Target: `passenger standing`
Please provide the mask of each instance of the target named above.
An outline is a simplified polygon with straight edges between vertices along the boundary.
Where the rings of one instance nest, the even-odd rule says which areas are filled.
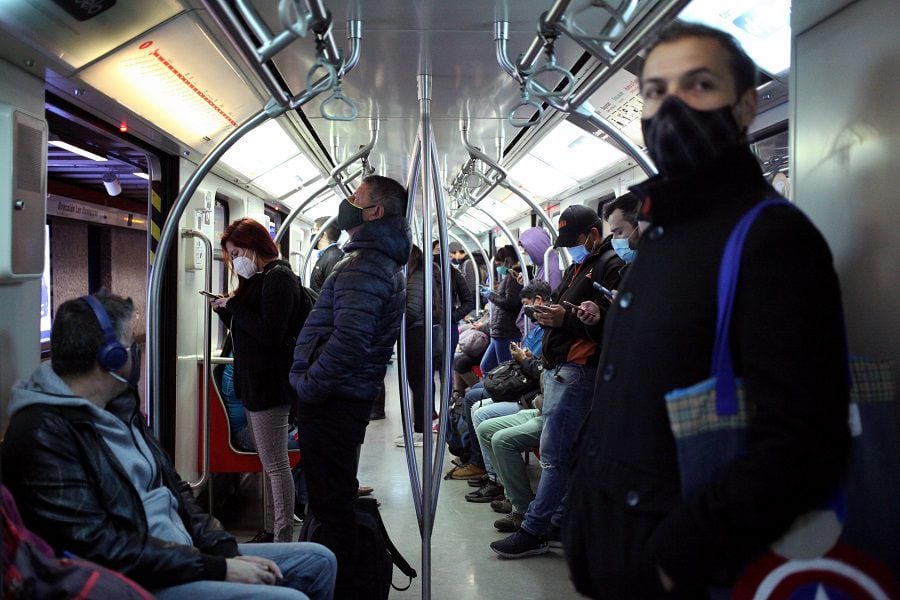
[[[426,387],[430,385],[434,391],[434,371],[442,354],[442,339],[436,334],[433,339],[432,357],[425,356],[424,336],[426,331],[425,312],[425,268],[431,268],[433,273],[432,286],[432,321],[427,327],[439,326],[442,320],[441,281],[438,267],[429,262],[424,264],[423,253],[418,246],[413,245],[410,254],[407,271],[406,322],[406,348],[407,380],[412,393],[413,431],[413,441],[415,446],[422,446],[424,432],[430,431],[433,407],[424,407]],[[402,434],[393,441],[397,447],[405,446],[405,439]],[[429,376],[425,375],[425,364],[430,365]]]
[[[548,256],[549,264],[545,264],[544,260],[546,252],[551,246],[550,234],[543,227],[533,227],[523,231],[519,238],[519,243],[530,258],[535,267],[535,271],[532,275],[532,279],[542,279],[550,284],[550,290],[555,290],[561,282],[562,274],[559,268],[558,250],[552,250]]]
[[[293,532],[294,486],[289,462],[287,440],[290,412],[296,398],[288,380],[291,362],[291,347],[308,308],[302,294],[298,279],[286,261],[279,259],[279,252],[266,228],[253,219],[243,218],[229,225],[222,234],[221,243],[226,260],[240,281],[237,289],[227,297],[211,300],[211,305],[229,326],[232,334],[235,374],[235,391],[247,410],[247,418],[260,459],[269,482],[274,509],[268,512],[264,530],[252,541],[292,542]]]
[[[632,188],[652,220],[605,325],[600,371],[590,414],[584,427],[567,505],[564,535],[566,557],[578,591],[596,598],[704,598],[716,574],[746,562],[783,534],[798,515],[823,504],[840,478],[849,448],[847,370],[840,291],[827,244],[815,227],[797,210],[779,205],[763,211],[750,229],[742,252],[730,328],[734,372],[743,379],[748,404],[756,408],[747,425],[745,450],[714,481],[687,500],[682,498],[676,448],[664,400],[666,393],[709,378],[717,318],[717,279],[727,238],[742,215],[764,199],[775,197],[748,145],[745,132],[756,114],[756,67],[730,35],[704,26],[679,24],[667,28],[647,51],[640,80],[643,104],[643,135],[660,174]]]
[[[318,299],[300,334],[294,353],[291,381],[298,395],[298,423],[311,511],[320,523],[316,539],[336,552],[339,567],[336,598],[353,598],[352,563],[356,553],[356,530],[354,507],[358,489],[356,477],[359,451],[364,438],[373,401],[383,389],[386,369],[399,334],[406,298],[405,280],[401,269],[408,260],[411,244],[410,230],[406,222],[407,192],[399,182],[381,176],[367,176],[351,198],[340,203],[337,225],[349,233],[350,239],[344,246],[346,255],[325,282]]]
[[[472,297],[472,301],[474,304],[475,294],[480,280],[477,266],[474,261],[465,251],[462,245],[457,242],[452,242],[449,246],[449,251],[452,265],[461,271],[465,278],[466,283]]]
[[[585,325],[568,307],[590,300],[600,305],[602,297],[592,284],[598,282],[609,288],[617,288],[622,261],[613,250],[609,239],[601,236],[602,222],[595,211],[585,206],[573,205],[565,209],[560,216],[557,246],[568,247],[574,263],[566,270],[555,298],[558,303],[547,307],[535,307],[535,317],[544,329],[542,348],[545,369],[543,375],[543,425],[540,441],[541,476],[534,498],[528,506],[519,529],[509,537],[492,543],[491,548],[504,558],[517,558],[544,553],[548,550],[548,538],[553,518],[566,494],[576,436],[588,411],[599,355],[598,339],[603,327],[603,321],[591,326]]]
[[[333,223],[324,229],[317,245],[318,257],[311,276],[310,286],[316,293],[320,292],[325,280],[331,273],[334,267],[344,254],[339,245],[340,228]],[[321,217],[314,222],[317,230],[321,229],[330,217]]]
[[[482,296],[492,304],[490,323],[490,331],[491,341],[480,364],[481,371],[485,375],[499,364],[511,359],[510,344],[521,340],[521,333],[516,323],[521,306],[521,293],[522,285],[515,275],[515,269],[522,270],[515,251],[511,244],[498,249],[494,259],[496,273],[494,290],[484,289]]]

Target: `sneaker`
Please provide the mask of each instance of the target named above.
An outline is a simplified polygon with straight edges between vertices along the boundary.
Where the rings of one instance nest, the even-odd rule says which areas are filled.
[[[469,493],[465,495],[466,501],[476,503],[488,503],[498,496],[503,494],[503,487],[492,482],[488,482],[477,490]]]
[[[508,559],[513,559],[542,554],[548,552],[549,548],[547,540],[543,537],[533,535],[521,529],[504,539],[493,542],[490,545],[491,549],[499,555]]]
[[[274,543],[274,533],[263,530],[259,530],[255,536],[243,543]]]
[[[561,540],[561,530],[559,526],[555,526],[551,525],[547,531],[546,537],[548,544],[550,548],[556,548],[560,549],[564,547]]]
[[[303,520],[295,513],[293,514],[292,515],[292,520],[294,524],[302,524]]]
[[[484,467],[470,463],[468,464],[451,469],[447,474],[448,478],[456,480],[463,480],[482,476],[486,474]]]
[[[423,447],[423,433],[413,433],[413,443],[414,447]],[[394,440],[394,445],[397,447],[405,447],[405,439],[403,434]]]
[[[490,482],[490,476],[486,474],[476,478],[470,478],[467,482],[469,486],[475,488],[479,488]]]
[[[502,498],[495,499],[491,501],[490,505],[493,511],[504,514],[508,514],[512,512],[512,508],[511,503],[506,497],[500,497]]]
[[[493,526],[499,531],[505,533],[512,533],[518,531],[520,528],[524,518],[524,514],[511,512],[511,513],[495,521]]]

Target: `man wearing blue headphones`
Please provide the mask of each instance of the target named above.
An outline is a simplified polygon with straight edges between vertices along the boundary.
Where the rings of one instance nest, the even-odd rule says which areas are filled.
[[[119,571],[152,591],[157,598],[282,598],[289,587],[303,593],[296,597],[326,600],[332,597],[336,568],[335,556],[325,547],[311,543],[294,543],[241,545],[196,503],[188,484],[179,478],[168,457],[147,429],[136,391],[142,367],[133,335],[133,305],[131,299],[102,294],[64,302],[57,311],[51,334],[51,357],[27,380],[15,385],[9,407],[11,419],[4,443],[2,462],[4,482],[13,494],[27,526],[50,543],[57,553],[70,552]]]

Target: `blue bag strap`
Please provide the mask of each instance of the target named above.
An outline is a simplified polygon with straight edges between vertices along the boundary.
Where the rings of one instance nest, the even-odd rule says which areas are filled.
[[[738,414],[738,406],[734,371],[730,348],[730,326],[743,246],[750,229],[761,212],[770,206],[781,205],[796,208],[789,202],[781,198],[771,198],[760,202],[743,215],[731,233],[726,244],[719,272],[717,291],[717,315],[716,336],[713,351],[711,371],[716,380],[716,413],[721,416]]]

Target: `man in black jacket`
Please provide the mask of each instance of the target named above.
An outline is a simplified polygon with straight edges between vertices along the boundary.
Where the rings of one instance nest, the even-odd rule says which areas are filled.
[[[71,552],[123,573],[152,591],[157,598],[280,597],[272,585],[290,587],[320,600],[330,599],[337,565],[331,552],[318,544],[300,543],[239,545],[214,517],[204,513],[196,503],[189,485],[180,479],[164,452],[147,430],[145,418],[139,411],[136,389],[140,375],[140,361],[132,330],[133,303],[116,296],[103,295],[67,301],[58,308],[51,335],[52,359],[14,387],[9,409],[12,416],[3,447],[3,475],[29,528],[48,541],[58,553]]]
[[[320,292],[325,280],[331,273],[334,267],[343,257],[344,253],[338,245],[338,240],[340,236],[340,230],[336,223],[332,223],[324,229],[317,245],[318,258],[312,272],[310,286],[316,293]],[[326,216],[315,220],[316,234],[330,218]]]
[[[405,218],[407,199],[406,189],[392,178],[368,175],[350,198],[342,201],[339,207],[338,226],[349,233],[350,240],[343,246],[346,254],[326,281],[297,341],[290,378],[298,396],[298,426],[311,512],[320,523],[315,538],[336,553],[339,567],[335,598],[354,598],[352,563],[356,549],[356,528],[354,510],[358,489],[356,477],[358,456],[375,398],[382,392],[387,365],[400,332],[400,323],[406,303],[406,286],[402,268],[407,262],[411,247],[411,234]]]
[[[717,279],[725,243],[738,220],[755,204],[778,195],[765,181],[744,137],[756,111],[755,66],[730,36],[704,26],[678,24],[664,31],[647,53],[641,78],[644,140],[660,174],[632,188],[653,223],[644,235],[606,322],[597,383],[590,414],[582,433],[568,500],[563,539],[570,569],[579,592],[600,598],[703,597],[710,584],[728,585],[715,577],[747,562],[783,534],[798,515],[824,504],[839,478],[848,450],[846,357],[839,286],[828,247],[816,228],[797,210],[779,206],[766,208],[752,226],[743,248],[730,328],[732,361],[754,411],[747,424],[745,450],[703,489],[683,500],[675,444],[664,400],[666,392],[690,386],[709,377],[717,314]]]
[[[556,304],[535,308],[535,318],[544,329],[542,352],[544,365],[543,378],[543,426],[540,445],[541,476],[534,500],[530,503],[518,530],[507,538],[491,543],[491,549],[504,558],[518,558],[547,552],[551,519],[558,510],[567,488],[576,436],[589,407],[599,353],[598,343],[603,327],[602,320],[593,325],[585,325],[571,309],[589,300],[604,307],[609,305],[592,285],[596,281],[611,289],[618,287],[620,270],[623,263],[612,248],[609,238],[601,238],[602,222],[595,211],[585,206],[574,205],[565,209],[560,217],[556,246],[568,247],[574,263],[565,271],[560,286],[553,293]]]

